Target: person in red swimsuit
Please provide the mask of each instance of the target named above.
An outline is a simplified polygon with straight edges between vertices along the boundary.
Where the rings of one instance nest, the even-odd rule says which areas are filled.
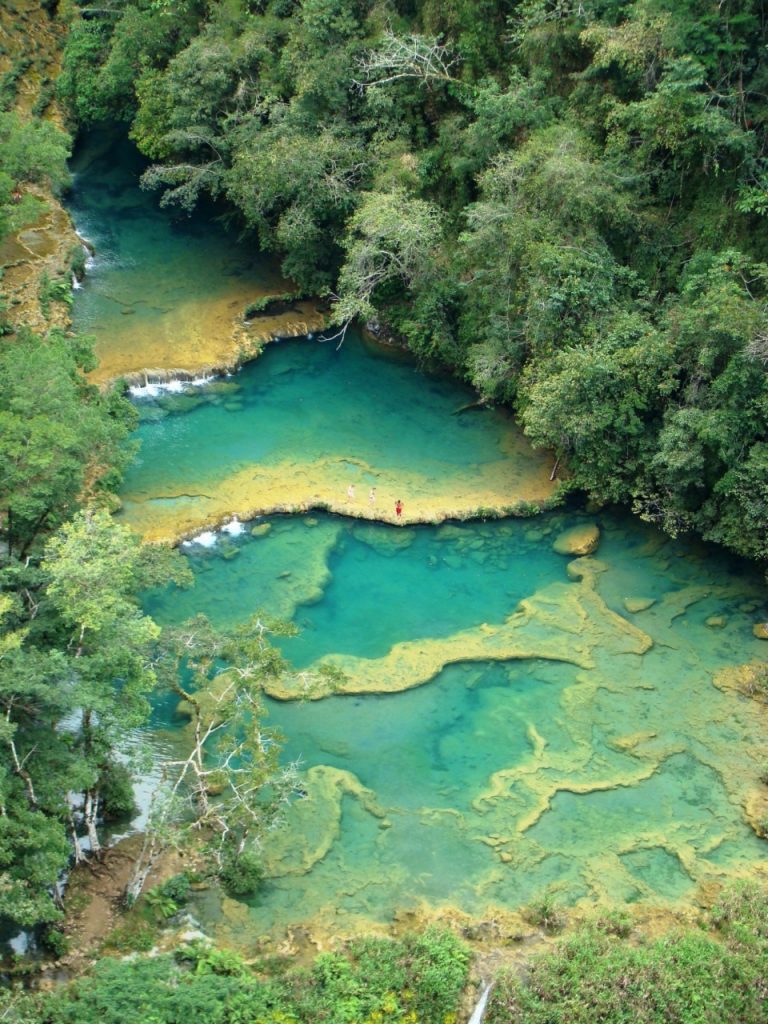
[[[398,518],[402,515],[403,505],[400,499],[396,500],[395,508],[396,514]]]

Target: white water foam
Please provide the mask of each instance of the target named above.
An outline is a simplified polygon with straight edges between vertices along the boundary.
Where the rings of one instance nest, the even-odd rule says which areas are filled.
[[[204,531],[196,536],[188,540],[182,542],[182,546],[190,546],[196,544],[205,548],[212,548],[217,542],[218,536],[215,531]]]
[[[244,531],[245,528],[242,522],[240,522],[237,516],[234,516],[230,522],[221,527],[221,532],[226,533],[233,537],[241,535]]]
[[[189,389],[206,385],[215,379],[215,375],[207,375],[201,377],[189,379],[173,379],[153,382],[146,380],[144,385],[133,385],[129,387],[129,394],[135,398],[154,398],[162,394],[180,394]]]
[[[182,547],[189,547],[193,545],[198,545],[205,548],[213,548],[217,543],[222,534],[227,534],[232,537],[236,537],[242,535],[245,530],[245,526],[235,515],[230,521],[222,526],[219,531],[207,530],[189,539],[182,542]]]

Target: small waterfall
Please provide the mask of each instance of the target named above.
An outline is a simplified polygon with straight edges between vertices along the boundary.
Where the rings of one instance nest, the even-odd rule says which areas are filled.
[[[468,1024],[481,1024],[484,1016],[489,996],[494,983],[492,981],[485,986],[470,1018]]]
[[[221,527],[221,531],[226,533],[233,537],[241,535],[244,531],[244,527],[235,514],[230,522]]]
[[[211,548],[216,545],[218,538],[217,532],[208,530],[182,542],[182,546],[200,545],[205,548]]]
[[[164,394],[182,394],[192,388],[205,386],[216,379],[216,375],[205,375],[189,378],[172,378],[154,381],[150,381],[146,372],[144,378],[144,385],[136,384],[129,386],[128,390],[131,397],[140,399],[145,398],[152,399]]]

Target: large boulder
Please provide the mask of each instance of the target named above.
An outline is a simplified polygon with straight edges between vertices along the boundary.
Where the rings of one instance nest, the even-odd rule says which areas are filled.
[[[600,532],[598,526],[592,522],[571,528],[558,535],[553,544],[553,549],[556,553],[572,556],[579,556],[590,555],[597,549],[600,537]]]

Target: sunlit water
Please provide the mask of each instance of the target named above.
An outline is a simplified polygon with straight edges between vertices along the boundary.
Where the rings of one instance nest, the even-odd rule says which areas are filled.
[[[768,615],[763,581],[753,569],[711,548],[667,539],[634,519],[607,512],[596,517],[603,535],[595,558],[575,567],[551,549],[556,534],[584,517],[563,511],[531,519],[398,527],[365,520],[392,514],[396,497],[427,519],[442,509],[469,511],[547,495],[550,459],[532,453],[503,412],[459,411],[473,396],[453,382],[420,374],[409,361],[351,335],[341,350],[314,340],[279,344],[233,377],[139,398],[141,452],[125,480],[123,517],[143,532],[188,533],[249,510],[324,504],[364,517],[357,520],[319,513],[263,519],[184,547],[198,581],[191,591],[147,594],[146,608],[162,622],[176,622],[201,611],[225,627],[262,608],[297,624],[299,636],[283,642],[284,654],[302,671],[325,659],[342,665],[350,692],[307,702],[267,700],[271,722],[285,734],[284,759],[302,761],[304,777],[285,830],[271,838],[264,851],[269,880],[247,905],[203,896],[197,911],[234,943],[303,926],[339,935],[393,921],[398,914],[454,908],[476,917],[521,907],[551,887],[562,902],[694,902],[708,883],[765,870],[766,848],[747,821],[766,747],[766,725],[755,702],[713,683],[721,670],[764,656],[751,626]],[[75,305],[76,326],[96,333],[102,379],[132,368],[215,365],[210,350],[230,347],[232,320],[250,297],[284,285],[261,259],[203,219],[173,219],[137,188],[140,165],[130,149],[95,135],[78,156],[72,209],[81,232],[97,244],[97,255]],[[158,699],[154,723],[157,761],[185,739],[171,699]],[[633,615],[624,604],[630,597],[654,603]]]
[[[236,331],[248,303],[263,295],[283,292],[290,286],[259,253],[253,241],[239,242],[206,213],[189,216],[177,210],[160,210],[155,193],[140,189],[140,176],[147,165],[133,145],[118,133],[108,130],[91,132],[78,147],[72,162],[73,188],[68,198],[68,208],[80,235],[95,247],[95,256],[89,260],[85,283],[75,291],[75,319],[80,332],[94,332],[100,365],[95,378],[107,379],[148,369],[178,369],[192,371],[202,367],[227,365],[234,360],[237,349]]]
[[[452,663],[425,685],[396,695],[360,694],[291,703],[268,701],[271,722],[285,734],[285,758],[300,759],[308,775],[307,796],[294,804],[287,831],[265,850],[272,877],[247,911],[209,901],[203,908],[233,942],[307,923],[342,934],[371,922],[389,923],[399,911],[454,907],[476,916],[521,906],[552,886],[562,901],[671,903],[694,899],[697,885],[763,867],[766,847],[746,822],[741,802],[756,782],[765,735],[753,702],[712,685],[716,671],[763,654],[751,626],[765,610],[763,582],[749,568],[709,548],[666,540],[642,524],[603,514],[597,590],[604,603],[654,639],[645,655],[605,653],[590,670],[534,657],[507,663]],[[221,537],[214,547],[186,546],[197,582],[193,590],[149,597],[147,609],[162,621],[176,621],[201,610],[222,626],[236,623],[262,606],[294,619],[300,636],[282,642],[284,653],[301,668],[338,651],[382,660],[394,643],[449,636],[503,621],[523,598],[580,586],[565,575],[569,558],[552,552],[553,536],[580,517],[559,513],[540,518],[401,530],[331,517],[273,519],[262,536]],[[642,613],[627,613],[623,598],[640,596],[657,602]]]
[[[351,330],[342,348],[319,339],[291,340],[269,346],[258,360],[231,377],[138,403],[144,421],[138,433],[142,449],[126,477],[122,493],[126,520],[144,535],[161,538],[195,531],[229,516],[294,507],[333,507],[364,516],[394,515],[395,501],[402,499],[405,517],[437,518],[442,509],[471,511],[481,507],[514,505],[516,501],[542,499],[551,492],[549,457],[532,451],[507,412],[486,410],[459,412],[474,398],[470,391],[443,377],[425,375],[396,350],[365,342]]]

